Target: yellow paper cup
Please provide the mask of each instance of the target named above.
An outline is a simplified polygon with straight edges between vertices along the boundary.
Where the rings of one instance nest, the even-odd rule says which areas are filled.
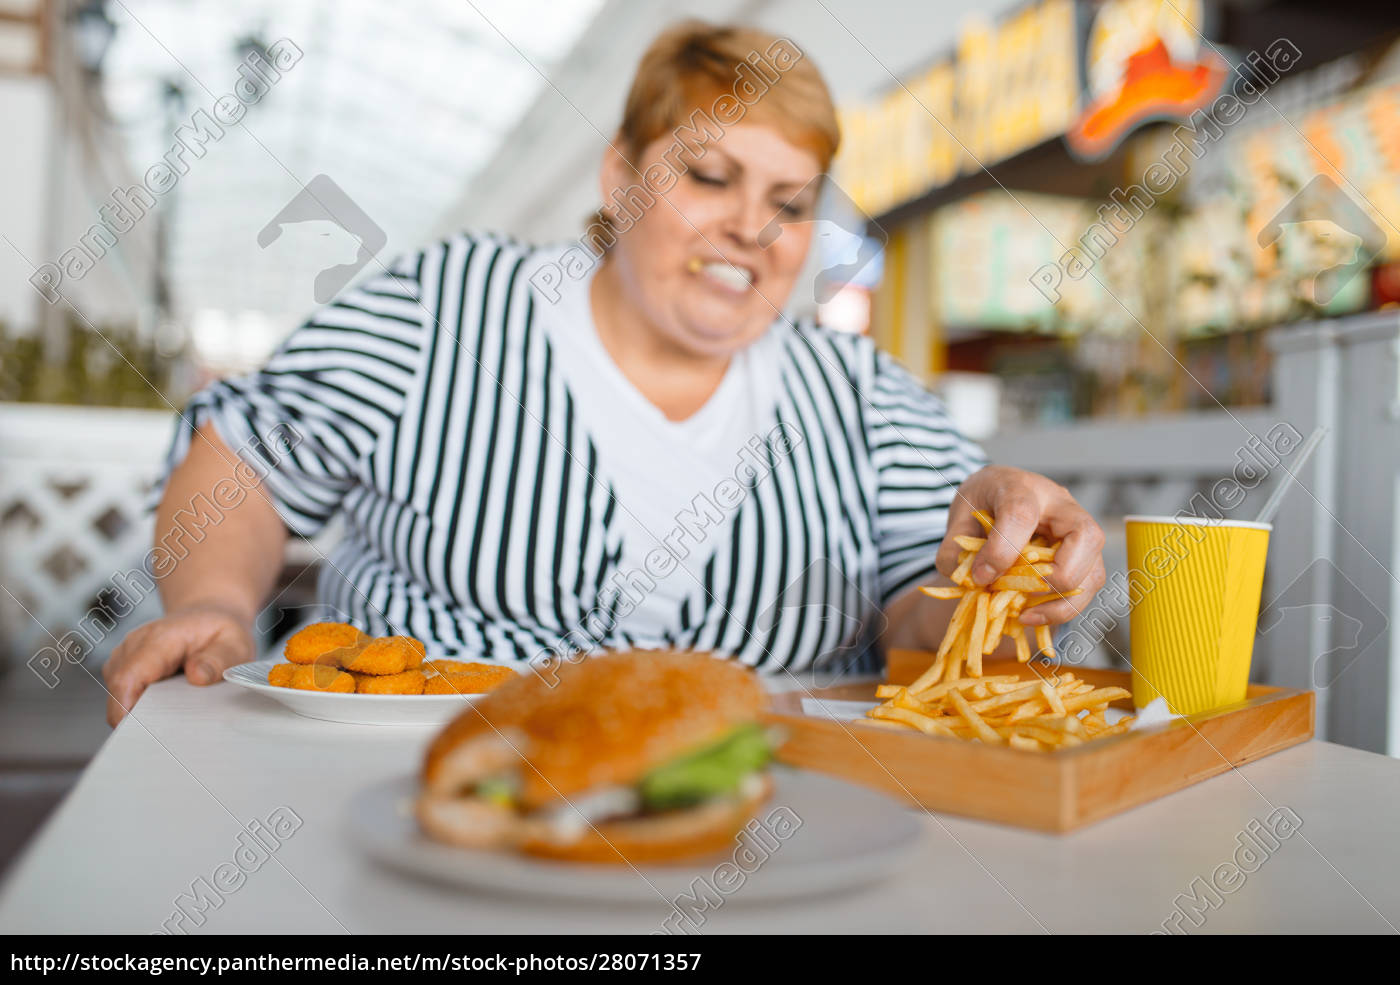
[[[1174,713],[1190,715],[1243,700],[1246,694],[1271,524],[1188,517],[1130,516],[1126,518],[1129,583],[1133,702],[1140,708],[1162,695]]]

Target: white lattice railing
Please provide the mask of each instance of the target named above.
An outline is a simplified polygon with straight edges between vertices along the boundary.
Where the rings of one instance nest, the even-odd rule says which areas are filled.
[[[91,643],[91,656],[102,659],[128,627],[158,614],[159,604],[154,595],[126,588],[122,601],[130,597],[135,607],[117,603],[112,608],[126,614],[114,630],[106,617],[89,613],[125,583],[142,581],[122,577],[139,568],[151,544],[152,518],[145,510],[145,498],[172,432],[172,415],[167,412],[0,403],[0,587],[0,659],[11,665],[28,661],[37,651],[74,631]]]

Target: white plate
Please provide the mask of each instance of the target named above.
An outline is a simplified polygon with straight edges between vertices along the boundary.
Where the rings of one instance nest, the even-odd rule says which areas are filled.
[[[759,831],[740,835],[733,851],[680,864],[636,866],[551,862],[513,853],[466,850],[434,842],[421,833],[411,810],[418,783],[413,777],[383,782],[358,793],[352,800],[349,820],[352,839],[372,859],[407,874],[468,889],[554,899],[679,905],[695,896],[697,878],[710,888],[708,896],[753,903],[839,891],[872,882],[891,874],[919,836],[920,826],[914,815],[889,797],[818,774],[779,768],[774,770],[775,792],[748,826]],[[779,829],[776,812],[783,812],[791,829]]]
[[[457,715],[468,705],[485,695],[382,695],[322,692],[272,686],[266,682],[269,669],[283,661],[275,658],[237,665],[226,669],[223,675],[225,680],[269,697],[301,716],[340,723],[372,725],[442,725]]]

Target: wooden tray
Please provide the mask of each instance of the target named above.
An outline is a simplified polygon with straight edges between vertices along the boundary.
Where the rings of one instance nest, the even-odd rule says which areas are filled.
[[[1055,752],[1026,751],[909,731],[896,731],[803,714],[802,698],[874,701],[874,684],[869,682],[775,695],[768,719],[784,727],[787,737],[778,754],[782,761],[880,789],[926,808],[1045,831],[1060,832],[1080,828],[1313,737],[1315,700],[1314,693],[1252,684],[1243,702],[1139,732],[1131,732]],[[889,682],[909,684],[932,662],[932,653],[893,650],[888,661]],[[1130,687],[1128,672],[1072,667],[1074,675],[1096,685]],[[988,660],[983,673],[1034,676],[1032,668],[1010,661]]]

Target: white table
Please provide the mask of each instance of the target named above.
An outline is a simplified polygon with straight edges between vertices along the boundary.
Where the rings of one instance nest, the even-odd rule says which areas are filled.
[[[537,932],[648,933],[669,914],[664,904],[636,907],[582,906],[476,895],[413,881],[368,863],[352,848],[345,831],[346,801],[364,785],[414,771],[432,729],[343,726],[297,718],[276,704],[228,684],[196,689],[178,678],[152,688],[91,763],[78,785],[16,864],[0,893],[0,933],[155,932],[171,915],[176,897],[233,857],[242,824],[288,806],[305,822],[193,933]],[[704,932],[1145,932],[1159,928],[1196,877],[1207,878],[1234,854],[1238,832],[1279,806],[1294,810],[1304,823],[1192,932],[1393,932],[1400,923],[1400,761],[1321,742],[1313,742],[1228,773],[1070,836],[1050,836],[945,816],[924,818],[925,836],[896,877],[878,888],[775,906],[746,906],[741,891],[708,916]]]

